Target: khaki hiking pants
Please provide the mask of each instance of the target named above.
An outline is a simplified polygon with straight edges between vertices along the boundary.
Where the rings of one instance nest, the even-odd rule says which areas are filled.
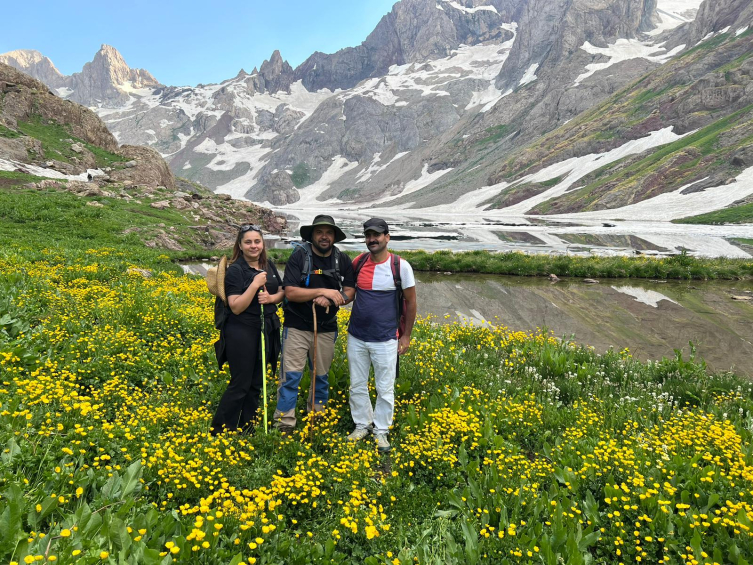
[[[307,362],[311,367],[314,338],[314,333],[287,327],[283,330],[281,371],[278,388],[277,405],[273,418],[274,426],[279,427],[296,427],[296,407],[300,382]],[[315,393],[316,411],[324,411],[329,395],[328,374],[334,355],[334,345],[337,336],[337,332],[318,332],[317,339]],[[307,411],[311,413],[312,407],[311,389],[309,389],[307,404]]]

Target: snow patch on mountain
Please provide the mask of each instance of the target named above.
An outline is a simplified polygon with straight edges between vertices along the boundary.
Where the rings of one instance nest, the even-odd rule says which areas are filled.
[[[520,78],[519,86],[522,86],[534,81],[537,79],[536,72],[539,66],[538,62],[531,65],[526,71],[521,79]]]
[[[358,167],[358,162],[351,162],[345,157],[338,155],[324,173],[320,179],[308,186],[299,190],[300,200],[292,205],[290,205],[298,209],[303,208],[320,207],[327,204],[336,204],[342,201],[332,198],[325,201],[317,200],[340,177]],[[272,206],[268,203],[264,205]]]
[[[472,14],[481,11],[490,11],[496,13],[498,13],[497,9],[493,6],[480,6],[468,8],[452,0],[440,0],[445,4],[450,6],[465,13]],[[438,3],[437,7],[441,7]]]
[[[642,221],[669,221],[693,215],[698,215],[722,209],[753,194],[753,167],[749,167],[738,175],[735,182],[705,189],[700,192],[681,194],[689,185],[683,186],[672,192],[662,194],[650,199],[619,208],[605,210],[568,214],[568,218],[595,219],[624,218]]]
[[[489,88],[473,93],[473,99],[465,108],[469,109],[484,104],[484,112],[506,94],[494,88],[494,82],[502,67],[516,38],[513,34],[513,38],[505,42],[473,45],[462,45],[447,57],[422,64],[413,63],[391,66],[387,75],[363,81],[354,88],[339,95],[342,102],[354,96],[371,97],[386,106],[399,106],[407,104],[411,91],[418,91],[423,96],[448,96],[445,85],[453,80],[472,79],[489,81]],[[516,33],[517,23],[502,24],[503,29]]]
[[[648,32],[647,35],[654,36],[675,28],[684,23],[690,22],[694,20],[697,12],[703,0],[660,0],[657,4],[656,13],[658,17],[656,24],[656,28]]]
[[[410,152],[400,152],[387,162],[383,164],[380,164],[381,153],[376,153],[369,167],[358,173],[356,183],[362,183],[370,179],[373,175],[377,174],[388,167],[388,166]]]
[[[672,132],[673,126],[649,133],[648,136],[630,141],[608,152],[575,157],[551,165],[511,183],[506,181],[475,190],[462,196],[454,202],[423,209],[432,212],[470,212],[476,210],[486,210],[484,203],[497,196],[503,190],[511,186],[545,181],[566,175],[557,185],[540,194],[498,211],[507,215],[522,215],[535,206],[550,199],[563,195],[574,183],[591,172],[609,163],[680,139],[692,131],[680,136]]]
[[[415,192],[431,184],[444,175],[452,171],[452,168],[445,169],[436,171],[432,173],[428,173],[429,164],[424,164],[421,175],[418,179],[412,180],[406,183],[400,194],[394,195],[386,196],[373,202],[372,204],[383,204],[400,197],[402,197]]]
[[[582,45],[581,49],[592,55],[600,55],[609,57],[609,61],[602,63],[594,63],[586,65],[586,72],[577,77],[574,84],[577,85],[595,73],[603,70],[623,61],[636,58],[641,58],[662,64],[666,62],[685,48],[685,45],[679,45],[667,53],[662,44],[655,44],[634,39],[621,39],[605,48],[596,47],[587,42]]]
[[[38,166],[26,163],[22,163],[11,159],[6,159],[0,158],[0,171],[6,171],[11,172],[20,170],[29,174],[45,178],[60,180],[73,180],[87,182],[89,174],[94,177],[106,175],[101,169],[88,169],[87,171],[77,175],[71,175],[62,173],[53,169]]]

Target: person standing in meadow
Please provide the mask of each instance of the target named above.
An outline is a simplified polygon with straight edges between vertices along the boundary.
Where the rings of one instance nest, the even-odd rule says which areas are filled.
[[[339,307],[351,301],[355,293],[352,262],[348,256],[340,251],[334,244],[346,239],[346,235],[335,223],[332,217],[327,215],[317,215],[311,225],[302,226],[299,231],[304,242],[291,256],[286,265],[284,277],[285,294],[287,302],[284,308],[284,319],[281,372],[278,387],[277,405],[273,418],[275,426],[283,433],[291,433],[296,424],[296,408],[299,386],[307,360],[311,364],[315,355],[316,361],[314,384],[309,394],[307,408],[309,412],[323,410],[328,400],[329,392],[328,374],[334,355],[334,347],[337,335],[337,312]],[[315,335],[316,339],[316,351],[314,356]]]
[[[359,441],[373,431],[379,452],[388,452],[391,448],[388,437],[394,414],[394,388],[399,357],[408,351],[417,309],[414,273],[408,262],[390,253],[387,248],[390,238],[388,225],[383,219],[373,218],[364,222],[364,238],[369,252],[358,256],[353,262],[356,276],[356,294],[349,325],[347,349],[351,382],[350,389],[350,408],[356,429],[347,437],[351,441]],[[376,404],[373,408],[368,388],[369,371],[373,365],[377,395]],[[400,322],[404,316],[404,328]]]
[[[225,275],[224,289],[229,309],[228,316],[222,331],[224,346],[223,355],[229,364],[231,379],[220,401],[211,424],[212,435],[224,431],[249,430],[259,406],[259,398],[265,376],[266,367],[262,367],[261,342],[261,316],[264,315],[265,341],[267,345],[266,362],[276,367],[280,349],[280,323],[276,307],[283,299],[284,293],[278,271],[275,266],[267,257],[263,235],[260,227],[255,225],[245,225],[240,228],[234,244],[231,262]]]

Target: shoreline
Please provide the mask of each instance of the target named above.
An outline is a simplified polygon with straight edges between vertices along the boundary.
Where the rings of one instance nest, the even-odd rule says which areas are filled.
[[[424,272],[475,273],[530,277],[547,277],[552,274],[562,278],[655,279],[666,280],[753,280],[753,259],[721,258],[697,258],[684,253],[672,256],[659,258],[648,256],[586,256],[530,254],[515,251],[509,252],[471,251],[456,252],[442,250],[433,252],[419,251],[398,251],[400,256],[411,263],[414,270]],[[175,262],[206,261],[223,254],[211,249],[204,254],[174,252],[169,255]],[[268,255],[276,263],[285,265],[292,249],[268,249]],[[353,258],[360,253],[351,251],[343,251]]]

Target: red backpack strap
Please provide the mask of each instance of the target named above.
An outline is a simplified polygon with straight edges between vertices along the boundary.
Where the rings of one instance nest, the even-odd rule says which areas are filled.
[[[357,285],[358,276],[360,271],[365,263],[368,257],[369,253],[362,253],[355,258],[353,262],[354,274],[354,281]]]

